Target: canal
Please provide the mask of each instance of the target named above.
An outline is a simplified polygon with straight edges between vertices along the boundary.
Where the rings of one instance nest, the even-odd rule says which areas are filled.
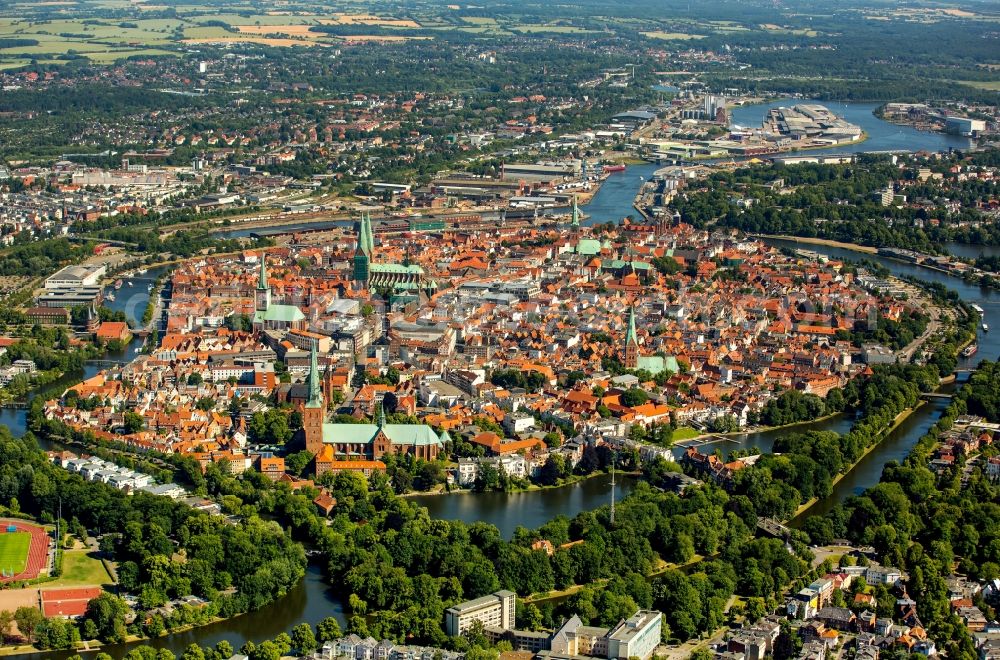
[[[534,529],[558,514],[572,516],[609,504],[611,496],[609,476],[603,475],[564,487],[511,494],[489,493],[413,497],[413,501],[427,507],[433,517],[470,522],[482,521],[496,525],[508,539],[519,525]],[[323,582],[321,566],[312,563],[303,581],[281,600],[257,612],[149,642],[158,648],[167,648],[179,656],[189,644],[212,645],[225,638],[237,649],[248,640],[260,642],[305,621],[313,625],[329,615],[344,621],[342,595]],[[831,496],[810,510],[814,513],[825,513],[836,503],[877,483],[885,461],[901,459],[940,416],[947,402],[933,401],[921,407],[838,483]],[[986,320],[996,331],[979,337],[980,354],[964,363],[968,366],[985,357],[996,360],[1000,353],[1000,292],[970,286],[959,279],[912,265],[836,248],[772,241],[776,245],[802,246],[837,259],[871,258],[898,275],[909,275],[941,283],[957,291],[965,301],[983,306]],[[963,146],[946,136],[895,126],[871,116],[872,104],[828,104],[830,108],[866,129],[870,139],[858,149],[838,147],[827,152],[898,149],[922,149],[939,150]],[[589,205],[584,208],[588,224],[615,222],[632,212],[632,201],[639,187],[659,166],[647,165],[630,166],[625,172],[611,174]],[[738,435],[718,445],[724,452],[755,447],[768,452],[777,437],[785,433],[812,430],[847,431],[852,421],[849,416],[842,415],[788,429]],[[124,311],[133,320],[140,319],[148,298],[147,286],[159,273],[151,270],[131,287],[123,287],[110,307]],[[759,126],[767,107],[775,104],[738,108],[733,114],[733,122]],[[0,418],[17,436],[24,432],[24,411],[2,410]],[[616,489],[618,500],[629,492],[634,482],[623,478]],[[122,645],[104,650],[120,659],[130,646]],[[123,357],[130,358],[139,350],[139,344],[133,341]],[[69,657],[52,653],[34,655],[38,658]],[[88,378],[99,370],[89,366],[83,375]]]

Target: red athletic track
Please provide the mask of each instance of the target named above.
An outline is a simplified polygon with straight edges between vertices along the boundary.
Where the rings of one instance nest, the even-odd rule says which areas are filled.
[[[13,526],[19,531],[28,532],[31,536],[25,569],[12,577],[0,577],[0,582],[8,582],[22,580],[28,580],[36,578],[47,563],[49,547],[49,537],[43,528],[23,521],[22,520],[0,520],[0,528],[4,534],[8,526]]]

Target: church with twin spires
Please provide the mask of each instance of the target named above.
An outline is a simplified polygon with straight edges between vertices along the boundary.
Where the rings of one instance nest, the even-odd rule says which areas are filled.
[[[430,296],[437,290],[437,282],[426,277],[422,267],[416,264],[411,264],[408,259],[403,263],[375,262],[375,248],[371,218],[369,214],[363,212],[357,227],[356,247],[352,260],[352,278],[360,289],[386,290],[394,300],[418,299],[422,295]]]

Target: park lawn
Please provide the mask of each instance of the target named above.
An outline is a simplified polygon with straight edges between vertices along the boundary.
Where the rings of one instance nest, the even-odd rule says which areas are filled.
[[[31,534],[24,532],[5,532],[0,535],[0,568],[9,574],[16,574],[24,571],[31,540]]]
[[[95,557],[90,556],[90,551],[86,549],[68,550],[63,552],[62,573],[56,580],[46,584],[47,587],[66,587],[88,585],[105,585],[113,583],[111,577],[101,560]]]
[[[682,441],[694,438],[703,434],[699,431],[690,427],[681,427],[674,430],[671,438],[676,442]]]

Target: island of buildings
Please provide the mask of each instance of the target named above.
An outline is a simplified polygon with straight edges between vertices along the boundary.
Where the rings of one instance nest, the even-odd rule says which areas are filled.
[[[550,456],[559,453],[571,468],[597,443],[625,448],[631,427],[742,428],[756,423],[765,405],[786,388],[821,397],[867,371],[871,364],[896,360],[896,352],[874,344],[857,345],[851,339],[883,318],[900,320],[918,309],[840,263],[785,255],[757,242],[663,220],[595,232],[570,223],[561,227],[375,235],[365,215],[352,230],[302,235],[284,247],[232,256],[196,258],[173,271],[164,334],[156,346],[126,365],[108,369],[45,405],[46,417],[141,450],[189,454],[205,466],[223,461],[234,474],[255,466],[276,479],[284,472],[282,454],[303,449],[311,454],[310,472],[383,471],[387,454],[408,454],[423,462],[451,458],[449,481],[470,486],[489,465],[514,478],[536,478]],[[302,420],[287,438],[260,437],[249,422],[270,409]],[[557,427],[568,441],[552,447],[544,436]],[[125,409],[141,417],[142,428],[126,428]],[[650,445],[638,447],[650,459],[671,451]],[[458,443],[480,448],[471,454],[454,452]]]

